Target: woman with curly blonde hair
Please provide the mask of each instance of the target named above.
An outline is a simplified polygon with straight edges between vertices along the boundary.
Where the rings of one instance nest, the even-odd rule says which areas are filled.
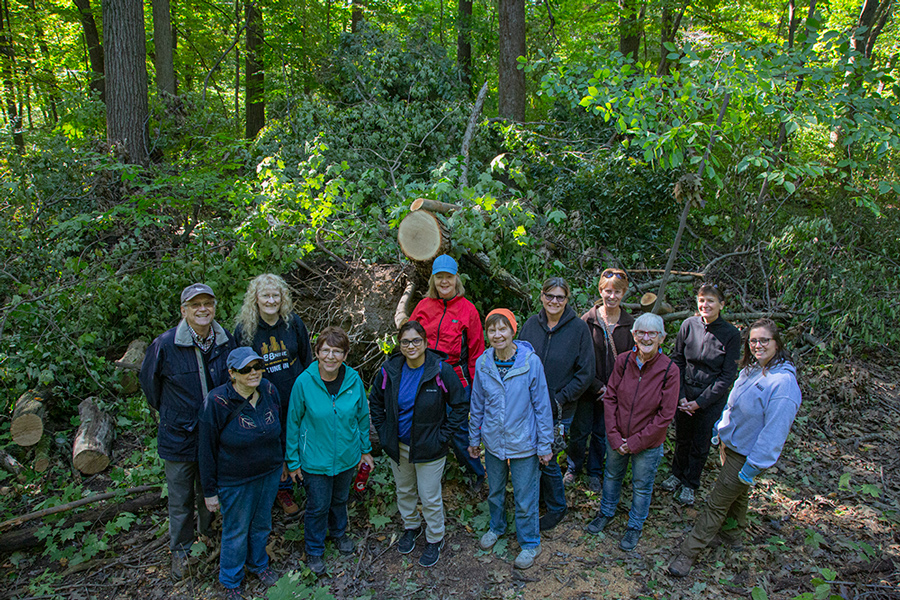
[[[306,326],[297,314],[292,312],[292,303],[290,290],[283,278],[273,274],[267,273],[258,276],[251,281],[245,294],[241,310],[237,317],[234,335],[238,346],[249,346],[262,357],[265,364],[265,378],[278,389],[283,416],[287,414],[291,391],[295,380],[312,362],[313,355]],[[285,470],[276,499],[287,517],[292,518],[299,516],[299,509],[292,499],[292,483]],[[286,427],[286,419],[282,419],[282,428]]]

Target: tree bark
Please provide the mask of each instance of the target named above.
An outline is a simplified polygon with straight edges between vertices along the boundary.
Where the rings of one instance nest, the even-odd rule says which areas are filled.
[[[141,0],[105,0],[103,4],[104,46],[106,50],[107,138],[110,147],[116,149],[126,162],[145,165],[149,162],[148,137],[148,93],[143,4]]]
[[[245,61],[246,76],[245,80],[246,90],[246,127],[245,134],[247,139],[254,139],[265,124],[264,76],[263,57],[264,34],[261,11],[253,1],[247,0],[245,7],[246,35],[246,54]]]
[[[500,117],[513,121],[520,122],[525,120],[525,72],[518,67],[518,58],[526,54],[525,11],[524,0],[499,0],[499,21],[498,112]]]
[[[139,383],[137,375],[145,356],[147,347],[148,346],[146,341],[138,339],[131,342],[128,347],[125,353],[119,360],[114,363],[117,370],[121,372],[120,379],[120,383],[123,393],[128,395],[137,393],[139,389]]]
[[[472,59],[471,36],[472,12],[473,5],[472,0],[458,0],[457,43],[457,63],[463,83],[466,85],[467,89],[471,92],[472,79]]]
[[[102,102],[106,102],[105,81],[105,63],[104,51],[93,14],[91,9],[90,0],[72,0],[78,11],[84,34],[86,44],[88,48],[88,55],[91,74],[90,89],[97,94]]]
[[[632,58],[633,62],[638,62],[641,34],[638,18],[637,0],[619,0],[619,52],[625,56]]]
[[[93,398],[88,398],[79,403],[79,415],[81,419],[81,423],[77,431],[72,452],[73,465],[84,474],[91,475],[101,472],[109,465],[110,459],[112,442],[115,435],[115,422],[112,417],[98,408],[94,402]]]
[[[154,45],[155,54],[154,59],[154,64],[156,71],[156,84],[161,96],[169,95],[176,96],[176,82],[174,70],[174,38],[171,20],[170,0],[152,0],[152,6]]]

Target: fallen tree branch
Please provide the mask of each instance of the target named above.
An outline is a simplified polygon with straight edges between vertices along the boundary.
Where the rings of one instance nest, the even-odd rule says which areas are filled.
[[[778,312],[774,313],[770,312],[741,312],[737,313],[727,313],[722,315],[728,322],[741,321],[753,321],[763,318],[769,318],[774,320],[789,321],[795,316],[790,313],[786,313]],[[662,316],[664,322],[683,320],[697,313],[693,310],[687,310],[668,314]]]
[[[463,157],[463,162],[460,175],[460,189],[468,187],[469,151],[471,141],[474,135],[475,130],[488,90],[488,82],[486,81],[479,92],[471,114],[469,120],[464,136],[461,148],[461,153]]]

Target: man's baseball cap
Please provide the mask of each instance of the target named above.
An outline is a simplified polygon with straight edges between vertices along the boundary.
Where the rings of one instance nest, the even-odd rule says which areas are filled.
[[[181,303],[183,304],[189,301],[195,297],[202,294],[206,294],[215,298],[215,294],[210,286],[200,283],[195,283],[185,287],[181,294]]]

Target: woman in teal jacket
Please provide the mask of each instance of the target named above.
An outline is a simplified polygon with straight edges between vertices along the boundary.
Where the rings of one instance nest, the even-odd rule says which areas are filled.
[[[318,575],[324,573],[324,540],[329,529],[337,548],[343,554],[353,554],[356,545],[346,534],[348,520],[347,509],[350,487],[358,469],[364,463],[374,467],[369,438],[369,410],[363,383],[356,371],[344,364],[349,348],[349,337],[340,327],[327,327],[317,338],[315,348],[316,360],[295,381],[291,394],[287,428],[286,460],[292,479],[305,484],[307,491],[307,506],[305,518],[305,541],[308,567]]]

